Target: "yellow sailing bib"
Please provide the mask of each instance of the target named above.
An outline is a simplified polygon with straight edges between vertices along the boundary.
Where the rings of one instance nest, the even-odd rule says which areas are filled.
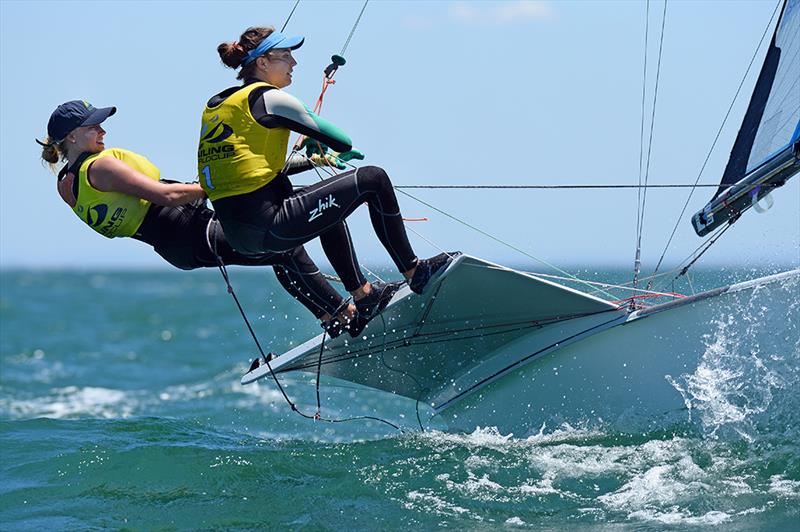
[[[248,99],[251,92],[257,88],[271,86],[261,81],[243,87],[212,107],[207,105],[203,113],[200,140],[198,150],[198,171],[201,185],[211,201],[251,192],[272,181],[285,164],[290,132],[287,128],[267,128],[257,123],[250,111]]]
[[[78,193],[77,202],[73,209],[77,216],[93,229],[108,238],[133,236],[139,228],[151,204],[149,201],[117,192],[103,192],[92,187],[88,180],[88,171],[92,162],[102,157],[110,156],[122,161],[132,168],[157,181],[161,178],[159,169],[144,157],[133,152],[118,148],[111,148],[89,156],[81,164],[78,176]]]

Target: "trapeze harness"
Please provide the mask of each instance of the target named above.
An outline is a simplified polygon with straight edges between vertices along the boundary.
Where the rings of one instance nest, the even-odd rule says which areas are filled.
[[[242,86],[229,88],[210,99],[203,113],[201,136],[198,152],[198,168],[202,186],[212,203],[229,241],[239,251],[246,254],[279,253],[319,237],[325,253],[348,291],[353,291],[366,282],[359,266],[349,233],[343,221],[362,203],[367,203],[372,224],[379,239],[400,271],[409,271],[416,263],[416,257],[407,238],[396,196],[386,172],[377,167],[364,167],[342,173],[295,192],[287,176],[311,168],[311,164],[285,164],[290,130],[312,138],[340,152],[352,150],[352,143],[348,136],[331,123],[315,114],[295,98],[271,85],[250,79]]]
[[[281,253],[254,255],[244,255],[234,250],[226,239],[219,222],[213,219],[213,213],[202,200],[174,207],[157,205],[143,199],[121,193],[100,191],[92,186],[89,177],[92,163],[102,157],[112,156],[155,181],[174,182],[160,179],[160,170],[143,156],[121,148],[110,148],[98,153],[84,153],[72,164],[63,168],[58,174],[59,182],[70,174],[74,176],[72,191],[76,201],[73,211],[84,223],[107,238],[130,237],[151,245],[158,254],[173,266],[183,270],[217,266],[217,254],[226,264],[251,266],[272,265],[280,284],[319,319],[326,313],[333,314],[342,303],[342,298],[325,280],[302,246],[298,246]]]

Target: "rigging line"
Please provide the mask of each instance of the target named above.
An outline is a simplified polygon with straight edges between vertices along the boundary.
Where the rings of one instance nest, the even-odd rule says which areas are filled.
[[[226,266],[218,252],[216,246],[216,239],[212,244],[210,232],[210,223],[206,229],[206,241],[210,249],[215,256],[218,268],[227,286],[227,291],[232,297],[254,341],[263,361],[266,365],[273,380],[280,391],[284,399],[291,409],[303,418],[310,419],[332,423],[340,423],[359,420],[372,420],[380,422],[392,427],[403,433],[405,432],[401,427],[389,421],[373,416],[355,416],[347,418],[341,418],[337,419],[321,417],[319,412],[313,416],[307,414],[301,411],[289,397],[273,369],[269,358],[265,353],[251,324],[240,302],[230,281]]]
[[[386,363],[384,356],[386,352],[387,332],[387,326],[385,318],[381,312],[378,316],[381,318],[383,326],[383,336],[382,349],[380,356],[381,363],[388,369],[409,377],[414,381],[420,391],[420,395],[429,392],[429,388],[423,387],[417,378],[412,374],[398,368],[395,368]],[[420,398],[417,396],[416,403],[416,416],[421,432],[425,431],[424,427],[423,427],[419,413],[419,406]]]
[[[669,276],[671,274],[679,270],[681,267],[677,267],[670,270],[661,273],[643,277],[639,277],[639,281],[649,281],[661,277]],[[632,281],[627,281],[629,282],[623,283],[619,286],[624,289],[635,290],[627,287],[632,284]],[[590,295],[594,295],[597,291],[596,289],[587,293]],[[672,289],[671,292],[675,292]],[[638,290],[643,290],[641,289],[635,289]]]
[[[413,334],[396,338],[392,340],[385,340],[385,344],[380,347],[374,344],[358,349],[339,350],[322,359],[322,364],[326,366],[347,361],[356,361],[365,357],[369,357],[383,351],[395,351],[452,342],[468,342],[475,339],[483,339],[491,337],[518,333],[532,329],[541,329],[546,326],[585,317],[618,312],[619,308],[589,312],[543,320],[518,322],[462,328],[448,329],[433,333]],[[313,370],[316,364],[313,360],[295,362],[286,371],[302,371]],[[422,387],[423,391],[430,389]],[[477,360],[475,356],[469,358]]]
[[[660,77],[660,70],[663,53],[663,47],[667,6],[667,0],[664,0],[664,7],[662,15],[662,21],[655,83],[654,90],[654,96],[651,114],[647,154],[644,178],[644,183],[645,187],[642,196],[642,201],[641,218],[639,228],[639,246],[641,241],[641,234],[643,231],[643,223],[646,210],[647,185],[649,180],[649,174],[653,142],[655,117],[657,108],[657,101]]]
[[[733,107],[749,74],[770,27],[781,5],[783,0],[779,0],[765,28],[763,33],[736,91],[704,161],[696,179],[695,183],[697,183],[702,175],[719,138],[730,115]],[[653,273],[657,273],[661,265],[689,203],[698,185],[695,185],[691,190],[676,221],[670,236]]]
[[[720,187],[721,184],[709,183],[695,185],[693,184],[649,184],[645,185],[627,184],[554,184],[532,185],[501,184],[497,185],[398,185],[393,188],[400,189],[634,189],[657,188],[691,188],[695,187],[716,188]],[[728,188],[734,185],[721,185]]]
[[[364,4],[353,26],[341,51],[340,55],[344,56],[346,50],[360,21],[365,10],[369,0],[365,0]]]
[[[637,241],[635,242],[636,250],[634,264],[634,281],[637,277],[636,273],[640,267],[640,249],[638,240],[640,228],[641,196],[644,137],[646,98],[647,65],[648,51],[649,23],[649,16],[650,0],[646,1],[646,20],[644,50],[642,86],[641,119],[640,124],[640,142],[638,178],[637,201],[636,224],[636,231]]]
[[[662,21],[655,82],[654,91],[654,96],[651,115],[649,137],[644,180],[644,184],[647,185],[649,178],[649,174],[653,141],[655,116],[657,107],[657,100],[660,76],[660,70],[663,51],[663,44],[665,31],[665,25],[667,6],[667,0],[664,0],[664,7],[662,15]],[[641,239],[643,231],[643,225],[646,208],[647,188],[645,188],[642,194],[641,211],[640,220],[637,229],[637,241],[636,256],[640,258],[641,250]],[[639,273],[638,267],[634,272],[634,287],[636,286]]]
[[[624,285],[620,285],[593,281],[584,280],[584,283],[613,289],[618,289],[655,295],[667,296],[671,296],[673,293],[668,293],[635,288]],[[561,280],[567,280],[571,281],[571,279],[565,277],[535,272],[522,271],[524,273],[535,276],[550,278]]]
[[[407,230],[412,232],[421,239],[423,240],[434,248],[441,252],[446,253],[445,249],[424,236],[419,232],[415,230],[410,226],[406,225],[405,227]]]
[[[337,276],[329,274],[323,273],[321,273],[321,274],[325,280],[341,283],[343,283],[341,279]]]
[[[296,1],[291,11],[286,20],[281,28],[280,32],[282,33],[284,31],[296,9],[300,2],[300,0],[296,0]]]
[[[729,228],[733,226],[733,223],[729,223],[720,227],[713,233],[702,243],[676,266],[670,273],[680,270],[680,272],[672,279],[668,283],[672,283],[680,277],[688,272],[688,270]],[[682,266],[682,264],[691,259],[691,260],[686,266]],[[666,288],[667,283],[663,284]],[[700,251],[704,246],[705,248]]]
[[[478,232],[483,235],[522,254],[527,257],[553,269],[565,275],[569,276],[577,282],[583,283],[583,280],[542,259],[538,258],[519,248],[492,235],[432,205],[402,190],[397,191],[424,205],[473,230]],[[602,292],[613,299],[614,296],[606,292]]]
[[[386,341],[386,345],[380,348],[387,350],[396,350],[421,345],[431,345],[446,342],[460,341],[464,342],[472,339],[513,333],[534,328],[540,328],[549,325],[610,312],[617,312],[617,308],[566,315],[534,320],[528,320],[446,329],[441,331],[425,333],[418,332]],[[352,360],[378,353],[377,348],[374,344],[359,348],[347,348],[347,345],[335,348],[333,353],[323,358],[324,365],[347,360]],[[314,368],[315,363],[309,360],[305,362],[299,361],[294,363],[286,371],[303,370]],[[409,325],[399,326],[406,332],[413,326]]]
[[[467,185],[463,184],[459,185],[395,185],[394,189],[440,189],[444,190],[471,189],[579,189],[609,189],[664,188],[731,188],[735,184],[726,184],[705,183],[701,184],[650,184],[646,185],[626,184],[549,184],[537,185],[523,184],[501,184],[485,185],[481,184]],[[309,185],[292,185],[296,188],[302,188]],[[774,185],[765,184],[760,186],[769,186],[778,187]],[[347,164],[353,168],[357,167]]]

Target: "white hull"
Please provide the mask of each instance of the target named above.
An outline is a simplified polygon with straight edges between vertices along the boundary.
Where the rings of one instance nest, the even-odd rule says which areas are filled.
[[[513,433],[520,436],[538,431],[544,425],[552,427],[562,424],[607,423],[620,430],[639,430],[691,420],[692,399],[682,385],[686,376],[694,374],[721,328],[728,334],[737,334],[736,323],[741,316],[756,314],[766,305],[774,309],[790,309],[767,313],[759,318],[769,320],[758,328],[768,334],[793,335],[798,345],[798,318],[800,303],[800,272],[798,270],[716,290],[633,314],[623,324],[600,332],[535,360],[518,370],[510,373],[441,410],[440,414],[451,430],[471,431],[477,426],[496,426],[503,433]],[[758,338],[745,337],[741,338],[740,350],[758,350]]]

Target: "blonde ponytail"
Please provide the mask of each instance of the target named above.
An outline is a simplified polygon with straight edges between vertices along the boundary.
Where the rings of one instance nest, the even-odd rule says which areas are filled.
[[[56,165],[61,161],[66,159],[66,155],[63,143],[55,143],[47,136],[45,142],[41,142],[37,138],[37,142],[42,148],[41,158],[50,168],[55,174],[56,171]]]

